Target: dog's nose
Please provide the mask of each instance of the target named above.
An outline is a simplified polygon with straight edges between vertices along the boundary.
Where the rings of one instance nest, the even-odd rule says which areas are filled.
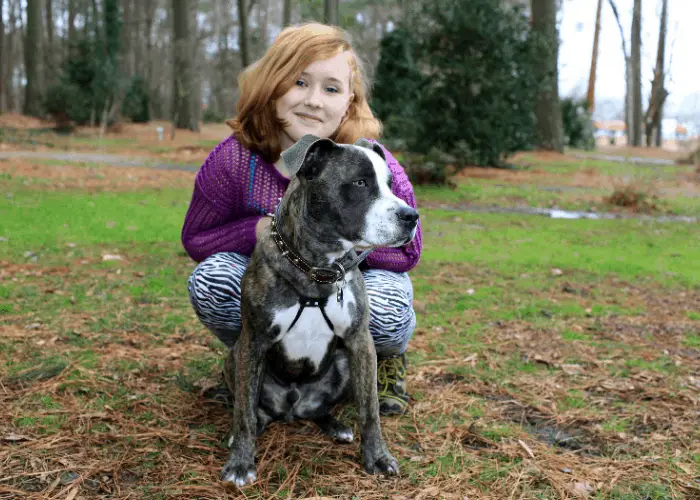
[[[415,224],[419,218],[418,212],[412,208],[408,207],[402,207],[398,209],[397,214],[398,218],[403,222],[410,224]]]

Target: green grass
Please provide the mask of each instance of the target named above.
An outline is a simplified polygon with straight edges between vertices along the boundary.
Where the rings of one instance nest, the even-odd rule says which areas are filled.
[[[415,188],[417,196],[424,202],[458,205],[469,204],[480,206],[556,208],[574,211],[617,211],[618,207],[611,206],[606,200],[613,192],[612,188],[577,187],[570,182],[569,177],[583,170],[591,171],[608,180],[608,184],[633,186],[635,190],[656,194],[653,200],[657,210],[664,213],[696,217],[700,217],[700,200],[697,196],[680,194],[666,195],[659,183],[679,180],[692,173],[692,167],[682,166],[645,166],[591,159],[538,163],[532,168],[542,172],[551,173],[553,177],[542,176],[537,178],[537,183],[527,182],[510,182],[499,178],[488,179],[457,177],[454,188],[434,186],[419,186]],[[523,166],[536,161],[533,157],[526,155],[523,160]]]
[[[461,213],[457,222],[455,213],[442,210],[423,210],[422,217],[425,238],[434,243],[424,248],[424,259],[430,261],[457,262],[470,262],[507,273],[561,269],[565,275],[578,272],[601,276],[613,275],[630,280],[652,278],[661,283],[680,283],[691,286],[700,285],[700,261],[696,256],[700,230],[697,225],[681,223],[664,223],[633,220],[553,220],[535,216],[514,217],[510,215]]]
[[[66,245],[71,244],[78,246],[106,244],[173,242],[179,239],[178,233],[189,201],[189,193],[185,190],[156,190],[122,193],[47,192],[17,188],[11,198],[5,197],[0,198],[0,234],[10,240],[0,244],[8,256],[20,260],[25,252],[64,254],[69,251]]]
[[[418,383],[411,389],[417,418],[399,417],[395,435],[406,480],[415,485],[469,473],[468,484],[487,494],[526,471],[516,440],[535,440],[525,423],[503,411],[513,400],[552,414],[552,421],[597,425],[601,436],[634,432],[636,408],[617,393],[589,384],[595,377],[632,377],[641,372],[654,372],[674,390],[684,385],[691,368],[686,359],[679,366],[655,344],[652,355],[641,345],[627,344],[628,338],[613,338],[606,322],[646,319],[646,306],[628,299],[627,284],[664,296],[680,289],[695,290],[700,286],[700,269],[695,241],[700,237],[698,225],[631,221],[552,220],[544,217],[458,212],[424,208],[421,212],[424,232],[424,252],[420,266],[411,273],[416,299],[422,303],[409,363]],[[16,403],[6,422],[18,433],[34,437],[67,431],[65,412],[76,402],[85,413],[106,412],[115,417],[104,423],[95,418],[83,432],[100,438],[130,424],[145,431],[176,428],[189,438],[181,441],[218,448],[224,431],[212,422],[227,419],[227,410],[213,411],[206,420],[192,418],[188,412],[198,410],[200,382],[218,377],[225,352],[220,343],[199,326],[186,296],[186,280],[194,265],[181,247],[178,237],[191,192],[187,190],[145,190],[118,194],[31,190],[15,179],[2,185],[12,196],[0,196],[0,237],[0,259],[23,268],[0,283],[0,327],[20,328],[39,322],[42,347],[35,345],[31,332],[0,343],[0,362],[10,384],[38,389]],[[187,450],[176,441],[143,438],[149,450],[134,469],[143,480],[139,486],[148,490],[148,476],[165,466],[162,454],[197,453],[218,461],[207,448]],[[668,498],[666,485],[625,484],[623,476],[615,491],[596,498]],[[472,453],[459,443],[464,429],[477,422],[480,435],[511,451],[485,449]],[[682,329],[676,345],[700,349],[700,337],[686,325],[700,319],[697,311],[680,311]],[[199,468],[198,472],[177,472],[164,491],[176,491],[179,486],[204,484],[210,478]],[[488,202],[502,196],[501,188],[476,184],[457,194]],[[556,496],[547,481],[527,481],[525,496],[548,499]],[[324,457],[299,471],[298,480],[308,486],[324,466]],[[462,397],[461,404],[442,411],[433,401],[449,386],[453,398]],[[521,195],[527,205],[545,202],[535,191],[507,189],[510,201]],[[271,472],[272,483],[285,481],[292,469],[287,461]],[[195,404],[183,413],[171,412],[171,401],[189,397]],[[584,374],[567,374],[558,363],[581,364]],[[551,352],[559,353],[549,365],[532,356]],[[420,188],[419,195],[441,198],[444,192]],[[131,443],[110,436],[112,451]],[[102,262],[102,254],[122,254],[122,261]],[[355,417],[353,407],[344,407],[341,414],[345,421]],[[357,450],[348,448],[342,459],[354,460]],[[679,462],[700,461],[685,451]],[[419,440],[428,450],[409,448]],[[641,332],[640,342],[657,342]],[[537,455],[557,452],[533,448]],[[57,384],[43,382],[60,374]],[[34,264],[25,252],[37,254]]]
[[[688,334],[685,340],[685,344],[693,348],[700,349],[700,335],[698,334]]]

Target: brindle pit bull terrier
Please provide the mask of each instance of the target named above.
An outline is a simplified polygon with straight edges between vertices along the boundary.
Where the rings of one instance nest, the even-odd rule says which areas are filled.
[[[225,374],[234,402],[228,459],[221,473],[222,479],[241,487],[256,480],[255,441],[271,420],[313,420],[326,434],[341,442],[352,442],[352,430],[338,422],[329,412],[352,393],[356,402],[364,468],[370,473],[399,474],[398,463],[388,450],[381,433],[378,409],[375,348],[368,328],[369,313],[364,281],[357,265],[372,248],[405,246],[415,236],[418,213],[391,192],[392,179],[382,149],[377,145],[361,139],[354,145],[340,145],[308,134],[282,154],[292,179],[269,228],[260,237],[242,281],[242,331],[227,360]]]

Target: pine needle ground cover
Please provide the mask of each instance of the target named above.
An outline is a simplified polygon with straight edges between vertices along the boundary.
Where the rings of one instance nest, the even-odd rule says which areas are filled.
[[[390,479],[366,475],[359,466],[359,444],[335,445],[308,423],[274,424],[258,441],[258,482],[241,494],[218,481],[230,410],[204,396],[217,381],[224,356],[223,346],[198,323],[186,296],[186,281],[194,265],[180,247],[179,234],[195,174],[99,164],[16,160],[0,161],[0,402],[0,498],[271,498],[514,499],[523,498],[688,499],[700,496],[700,231],[698,224],[635,219],[607,220],[556,220],[538,216],[468,212],[451,189],[418,189],[424,232],[424,258],[412,274],[418,325],[409,347],[408,386],[413,398],[407,415],[382,419],[383,430],[403,469],[400,477]],[[540,184],[558,185],[588,168],[604,183],[630,166],[538,160]],[[519,182],[472,177],[464,182],[493,189]],[[337,409],[343,420],[354,422],[352,405]],[[698,197],[687,196],[688,212],[698,211]],[[526,197],[517,204],[537,205]]]

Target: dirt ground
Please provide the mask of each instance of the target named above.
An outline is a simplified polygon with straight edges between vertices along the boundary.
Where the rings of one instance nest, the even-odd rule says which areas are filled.
[[[183,283],[192,264],[182,252],[162,252],[169,256],[150,260],[124,249],[118,266],[105,267],[105,246],[74,256],[70,247],[61,263],[49,266],[0,257],[0,292],[26,290],[16,304],[63,301],[54,318],[44,322],[6,308],[0,316],[0,356],[25,368],[9,376],[7,367],[0,367],[0,499],[163,498],[358,498],[373,500],[589,498],[632,499],[700,498],[700,350],[688,333],[697,330],[700,289],[662,288],[652,281],[631,283],[613,278],[588,280],[554,274],[543,279],[547,284],[527,296],[552,305],[570,301],[587,314],[561,320],[545,307],[522,314],[517,303],[527,298],[506,293],[518,277],[505,279],[477,263],[424,263],[412,273],[415,281],[428,284],[432,292],[416,296],[415,309],[422,319],[409,347],[418,360],[408,370],[408,384],[414,396],[407,416],[383,419],[383,431],[404,468],[401,478],[372,477],[360,470],[358,445],[335,446],[309,423],[275,424],[258,441],[258,484],[242,495],[218,482],[218,472],[227,454],[222,444],[230,410],[206,396],[219,377],[216,362],[201,368],[202,359],[217,359],[223,355],[190,312],[165,329],[166,319],[189,307],[186,298],[147,296],[140,293],[149,277],[176,272]],[[191,188],[195,173],[140,168],[52,163],[14,159],[0,162],[0,173],[21,179],[28,189],[57,190],[130,191],[148,188]],[[567,177],[535,168],[519,171],[473,168],[460,175],[503,182],[596,187],[611,181],[592,168]],[[442,310],[442,289],[463,295],[488,287],[505,289],[499,309],[518,311],[512,318],[489,320],[490,309]],[[226,136],[226,126],[206,126],[201,135],[177,131],[176,150],[152,156],[179,159],[188,150],[194,161],[209,152],[198,141]],[[132,138],[142,145],[159,145],[151,124],[127,126],[115,137]],[[671,179],[664,188],[696,189],[691,180]],[[37,128],[38,121],[3,118],[14,127]],[[539,154],[542,162],[562,160],[559,155]],[[342,409],[340,417],[352,422],[352,410]],[[601,305],[613,311],[607,315],[595,312]],[[470,331],[473,325],[484,326],[477,334]],[[627,496],[613,496],[620,486]],[[43,355],[56,352],[60,361]]]

